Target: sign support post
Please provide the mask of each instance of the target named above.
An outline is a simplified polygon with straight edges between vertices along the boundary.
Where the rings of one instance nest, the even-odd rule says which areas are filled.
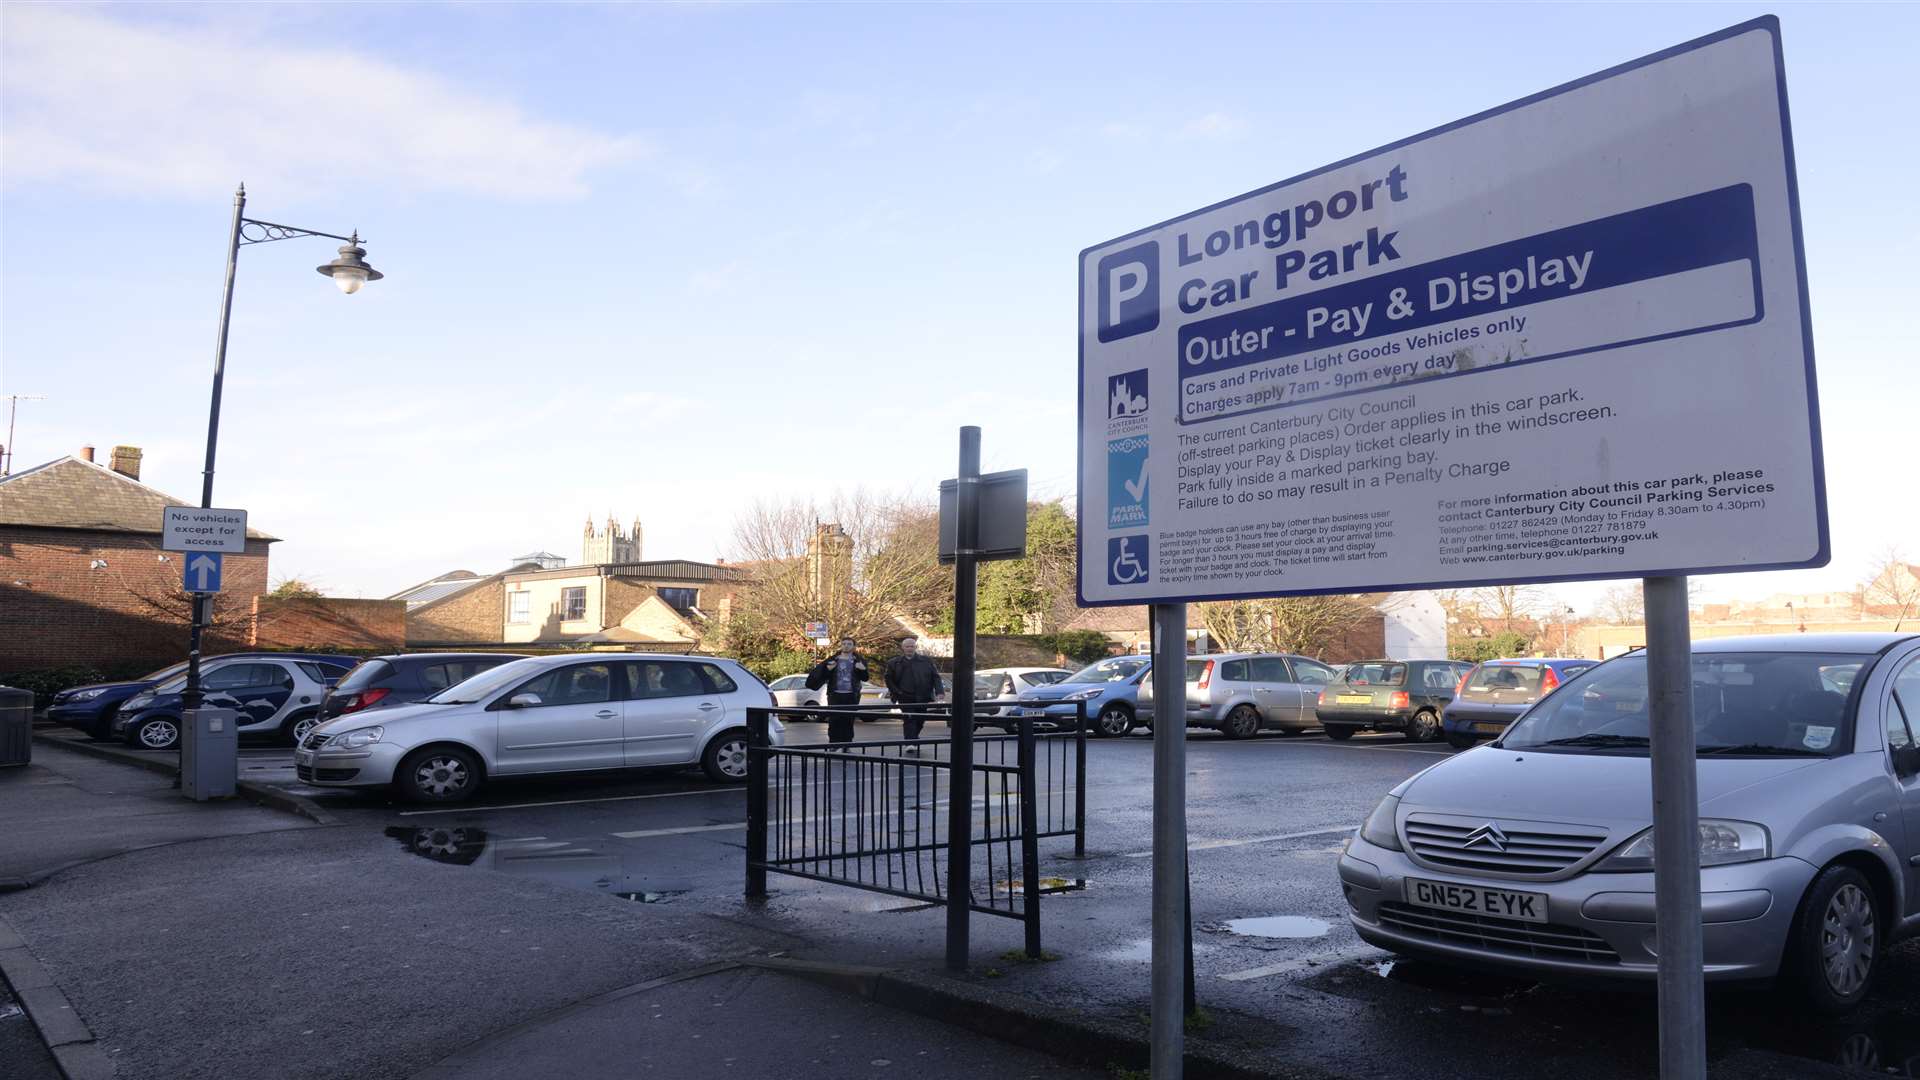
[[[1156,603],[1151,608],[1154,649],[1152,673],[1156,721],[1153,728],[1153,764],[1151,978],[1151,1074],[1155,1080],[1179,1080],[1183,1070],[1186,987],[1185,952],[1188,932],[1185,761],[1185,670],[1186,606],[1181,603]]]
[[[1646,622],[1655,884],[1660,1076],[1665,1080],[1699,1080],[1706,1076],[1702,925],[1701,921],[1696,744],[1691,703],[1690,633],[1686,576],[1645,577],[1643,589]]]
[[[949,789],[946,964],[951,971],[966,971],[969,953],[972,843],[971,830],[973,746],[973,674],[975,655],[977,561],[979,540],[980,448],[982,430],[975,425],[960,428],[960,451],[956,498],[954,671],[950,723],[951,740]]]

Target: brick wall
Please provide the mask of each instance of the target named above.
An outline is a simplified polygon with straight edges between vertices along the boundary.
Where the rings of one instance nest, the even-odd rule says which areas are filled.
[[[158,535],[15,527],[0,528],[0,673],[63,666],[116,667],[129,664],[160,664],[185,658],[188,602],[181,588],[180,553],[161,552]],[[225,556],[223,574],[226,589],[214,602],[215,631],[205,644],[206,652],[231,651],[245,646],[252,597],[267,590],[269,543],[249,540],[246,553]]]
[[[421,607],[405,615],[405,637],[409,645],[436,644],[499,643],[503,641],[505,590],[502,580],[496,577],[441,601]]]
[[[255,596],[252,603],[253,611],[251,647],[262,649],[327,649],[331,648],[397,650],[405,645],[405,602],[401,600],[372,600],[316,597],[285,597]]]

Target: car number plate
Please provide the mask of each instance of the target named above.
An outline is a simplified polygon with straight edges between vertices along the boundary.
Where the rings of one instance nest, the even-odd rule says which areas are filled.
[[[1498,722],[1477,722],[1472,726],[1476,732],[1483,733],[1499,733],[1505,730],[1505,725]]]
[[[1406,897],[1408,902],[1424,907],[1539,923],[1547,922],[1547,898],[1545,894],[1406,878]]]
[[[1370,695],[1344,695],[1337,695],[1336,701],[1341,704],[1367,704],[1371,703],[1372,699]]]

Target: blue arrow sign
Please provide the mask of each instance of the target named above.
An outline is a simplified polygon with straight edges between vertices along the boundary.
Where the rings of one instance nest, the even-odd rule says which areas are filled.
[[[186,591],[197,593],[213,593],[222,591],[222,554],[205,552],[191,555],[183,559],[183,586]]]

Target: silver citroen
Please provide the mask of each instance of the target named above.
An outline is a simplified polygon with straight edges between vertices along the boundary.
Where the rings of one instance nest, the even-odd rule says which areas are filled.
[[[1820,1011],[1841,1012],[1865,997],[1883,949],[1920,930],[1920,634],[1799,634],[1696,641],[1692,653],[1705,974],[1712,981],[1778,980]],[[1495,742],[1455,755],[1393,788],[1350,840],[1337,866],[1353,925],[1364,941],[1403,954],[1533,976],[1652,981],[1656,972],[1647,670],[1644,655],[1635,652],[1589,669],[1527,711]]]

